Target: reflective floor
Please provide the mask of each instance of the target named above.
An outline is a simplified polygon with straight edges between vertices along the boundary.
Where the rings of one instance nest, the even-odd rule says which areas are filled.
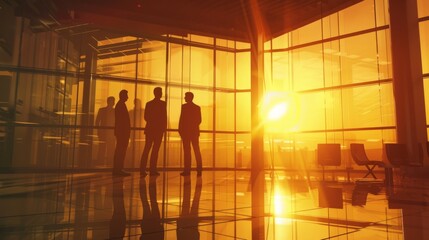
[[[165,171],[160,176],[140,178],[139,173],[134,173],[129,177],[113,177],[108,173],[50,174],[0,174],[0,229],[1,239],[251,239],[256,228],[252,224],[252,196],[249,171],[204,171],[202,177],[197,177],[195,172],[189,177],[181,177],[178,171]],[[265,188],[260,190],[264,197],[264,229],[263,234],[265,239],[413,239],[429,239],[429,209],[426,205],[429,201],[429,183],[424,179],[401,180],[401,184],[397,184],[393,187],[386,187],[383,181],[372,181],[355,179],[328,181],[298,177],[286,172],[276,171],[265,173]]]

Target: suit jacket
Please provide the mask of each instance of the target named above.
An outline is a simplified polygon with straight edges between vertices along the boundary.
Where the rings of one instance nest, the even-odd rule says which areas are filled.
[[[113,127],[114,126],[115,118],[115,112],[114,108],[102,107],[103,108],[99,108],[95,123],[96,126],[109,126]],[[98,133],[99,138],[104,140],[108,137],[113,135],[113,131],[109,129],[98,129],[97,133]]]
[[[125,138],[130,136],[130,119],[128,111],[124,101],[118,101],[118,102],[115,107],[115,136],[118,137],[123,137]]]
[[[144,116],[146,123],[145,132],[146,134],[157,133],[161,133],[165,131],[166,129],[167,121],[166,102],[158,99],[154,99],[146,103],[145,111]]]
[[[186,138],[197,137],[200,135],[200,131],[199,126],[202,120],[201,115],[201,111],[200,107],[192,102],[188,103],[186,103],[182,105],[181,109],[181,113],[179,121],[179,133],[182,138],[184,137]]]

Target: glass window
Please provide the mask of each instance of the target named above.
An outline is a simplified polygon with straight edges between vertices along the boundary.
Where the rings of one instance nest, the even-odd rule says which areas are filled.
[[[295,30],[291,32],[291,45],[293,46],[300,45],[305,43],[312,42],[322,39],[321,26],[321,21],[319,20],[314,22],[313,22]]]
[[[351,37],[340,40],[340,52],[333,54],[339,54],[341,57],[341,68],[342,84],[345,84],[377,80],[379,76],[377,61],[377,48],[376,33],[369,33],[365,34]]]
[[[232,92],[216,92],[216,130],[219,131],[234,131],[235,123],[235,94]]]
[[[213,87],[214,67],[214,60],[213,56],[214,52],[212,49],[207,49],[201,48],[191,47],[190,60],[190,66],[191,73],[190,80],[190,84],[194,85],[203,86],[208,86]]]
[[[305,93],[299,94],[301,110],[300,109],[299,125],[297,129],[299,131],[304,131],[321,129],[325,129],[326,120],[325,115],[325,96],[324,92],[312,92],[310,93]],[[334,103],[330,100],[331,104]]]
[[[232,89],[234,89],[235,85],[235,79],[234,77],[235,73],[235,53],[228,52],[222,51],[216,51],[216,87]]]
[[[429,16],[429,2],[426,0],[418,0],[418,15],[420,18],[423,17]]]
[[[236,130],[239,131],[250,131],[251,129],[251,114],[250,107],[251,97],[250,92],[240,92],[236,94],[236,117],[237,115],[236,124]]]
[[[241,52],[236,54],[236,88],[239,89],[250,89],[251,75],[251,71],[250,60],[251,62],[250,56],[250,52]]]
[[[290,46],[289,41],[290,35],[291,34],[287,33],[285,34],[284,34],[272,39],[272,47],[273,49],[277,49],[288,48]]]
[[[250,169],[251,167],[251,158],[250,160],[251,154],[251,134],[237,134],[236,137],[236,154],[237,152],[236,161],[236,168],[239,169]]]
[[[338,13],[339,15],[340,35],[342,35],[367,29],[373,28],[375,27],[374,12],[374,0],[365,0],[350,7],[343,10]]]
[[[380,91],[380,87],[377,85],[369,85],[371,86],[366,86],[350,88],[343,89],[342,100],[342,105],[344,120],[343,118],[345,128],[373,127],[381,126],[381,112]]]
[[[166,44],[162,42],[158,41],[144,41],[139,51],[142,52],[138,56],[138,67],[137,72],[138,76],[136,77],[146,80],[154,81],[163,82],[165,81],[166,69]]]
[[[285,91],[291,91],[292,89],[291,59],[290,58],[291,55],[290,52],[273,52],[272,55],[272,82],[266,82],[265,86],[268,91],[280,90]],[[266,68],[266,72],[271,70]]]
[[[429,21],[423,21],[425,22],[420,22],[419,27],[420,25],[420,42],[422,58],[422,69],[424,74],[428,74],[429,72]]]
[[[293,86],[295,91],[299,91],[311,89],[320,88],[324,86],[323,77],[323,71],[322,46],[321,44],[306,47],[297,49],[292,51],[292,64]]]
[[[219,134],[219,133],[215,135],[216,137],[214,143],[215,141],[215,149],[216,149],[215,153],[216,159],[215,157],[214,165],[216,168],[223,167],[234,168],[235,166],[235,139],[234,134]]]

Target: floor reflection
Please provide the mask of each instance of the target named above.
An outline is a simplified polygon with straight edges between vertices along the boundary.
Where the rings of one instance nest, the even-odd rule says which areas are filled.
[[[126,178],[118,177],[114,178],[108,173],[64,174],[0,174],[0,203],[3,207],[0,213],[0,225],[1,239],[252,239],[252,212],[250,178],[250,172],[242,171],[206,171],[202,177],[193,176],[181,177],[179,172],[167,171],[156,177],[141,178],[137,172]],[[323,181],[303,178],[284,172],[268,172],[265,176],[265,186],[258,194],[263,194],[265,203],[265,239],[405,239],[409,240],[428,239],[429,225],[425,220],[429,215],[429,182],[425,179],[414,179],[386,188],[383,181],[352,179],[348,181]]]

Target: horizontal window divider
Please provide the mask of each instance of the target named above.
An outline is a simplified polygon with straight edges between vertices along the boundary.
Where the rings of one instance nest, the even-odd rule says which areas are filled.
[[[429,21],[429,16],[427,16],[419,18],[420,23],[421,22],[425,21]]]
[[[329,129],[313,130],[299,131],[293,132],[293,134],[312,133],[317,133],[336,132],[345,132],[360,131],[364,131],[383,130],[395,130],[396,128],[396,126],[386,126],[382,127],[369,127],[353,128],[349,128],[333,129]]]
[[[304,93],[317,92],[329,90],[343,89],[347,88],[351,88],[361,86],[375,85],[380,84],[390,83],[394,80],[391,78],[387,78],[389,79],[383,79],[371,81],[355,83],[342,85],[327,87],[323,88],[311,89],[308,90],[296,91],[296,93]]]
[[[78,77],[79,75],[83,75],[83,73],[79,74],[79,72],[77,71],[62,70],[54,69],[50,69],[38,68],[21,66],[1,65],[0,63],[0,71],[7,71],[19,73],[27,73],[40,74],[57,76],[61,76]]]
[[[267,50],[263,51],[266,53],[273,52],[283,52],[293,50],[310,46],[328,42],[347,38],[355,36],[357,36],[377,31],[389,29],[389,25],[383,25],[385,26],[381,26],[373,28],[355,32],[351,33],[323,39],[307,43],[297,45],[286,48],[275,49]]]

